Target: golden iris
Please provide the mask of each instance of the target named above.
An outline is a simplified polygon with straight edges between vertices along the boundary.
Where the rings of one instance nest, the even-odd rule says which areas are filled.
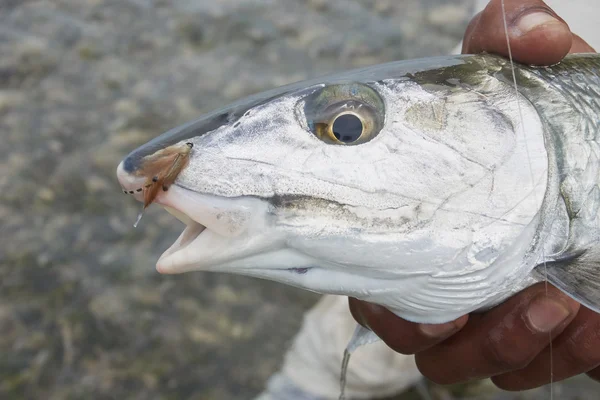
[[[384,111],[383,102],[375,90],[363,84],[351,84],[347,85],[336,85],[324,87],[308,98],[305,103],[305,113],[310,129],[318,138],[327,143],[341,145],[354,145],[364,143],[372,139],[382,129]]]

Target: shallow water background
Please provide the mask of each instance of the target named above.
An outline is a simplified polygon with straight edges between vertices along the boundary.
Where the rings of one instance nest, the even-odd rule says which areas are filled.
[[[329,72],[386,61],[445,54],[458,43],[471,14],[470,0],[57,0],[0,0],[0,293],[0,399],[250,399],[277,368],[289,341],[299,326],[303,311],[313,304],[318,296],[281,285],[248,278],[202,273],[162,277],[153,270],[156,259],[182,231],[182,225],[163,211],[151,207],[137,230],[131,227],[141,206],[122,193],[113,173],[120,159],[133,148],[168,129],[247,94]],[[497,394],[486,383],[452,388],[432,388],[434,398],[443,399],[452,392],[464,398],[547,399],[546,390],[518,394]],[[593,393],[574,389],[575,385],[598,389],[581,379],[574,384],[556,386],[561,399],[594,398]],[[417,398],[413,391],[397,399]]]

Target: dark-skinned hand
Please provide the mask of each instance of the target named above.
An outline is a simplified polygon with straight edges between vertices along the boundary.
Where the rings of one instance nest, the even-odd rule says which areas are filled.
[[[417,365],[424,376],[437,383],[450,384],[491,377],[496,386],[506,390],[526,390],[550,383],[550,336],[552,340],[553,381],[557,381],[584,373],[600,381],[600,315],[584,307],[549,284],[539,283],[522,291],[502,304],[486,312],[467,315],[445,324],[433,325],[411,323],[396,316],[385,308],[350,298],[350,309],[357,322],[372,330],[392,349],[402,354],[415,354]],[[548,65],[558,63],[567,53],[594,52],[592,48],[579,37],[571,32],[567,24],[541,0],[505,0],[506,20],[514,60],[527,64]],[[483,12],[474,17],[465,32],[462,53],[488,52],[508,56],[501,0],[492,0]]]

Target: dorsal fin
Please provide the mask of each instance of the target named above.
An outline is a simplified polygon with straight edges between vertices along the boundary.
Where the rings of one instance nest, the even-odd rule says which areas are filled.
[[[546,272],[544,270],[544,264],[537,265],[538,271],[542,276],[546,273],[548,281],[565,293],[588,308],[596,312],[600,313],[600,244],[583,251],[575,251],[564,253],[561,257],[545,263]]]

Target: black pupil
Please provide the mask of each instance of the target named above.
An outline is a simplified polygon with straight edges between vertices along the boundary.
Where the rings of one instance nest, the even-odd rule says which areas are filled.
[[[362,134],[363,130],[363,126],[361,120],[356,115],[350,114],[345,114],[336,118],[333,124],[332,130],[335,137],[340,141],[346,143],[350,143],[355,141],[359,139]]]

